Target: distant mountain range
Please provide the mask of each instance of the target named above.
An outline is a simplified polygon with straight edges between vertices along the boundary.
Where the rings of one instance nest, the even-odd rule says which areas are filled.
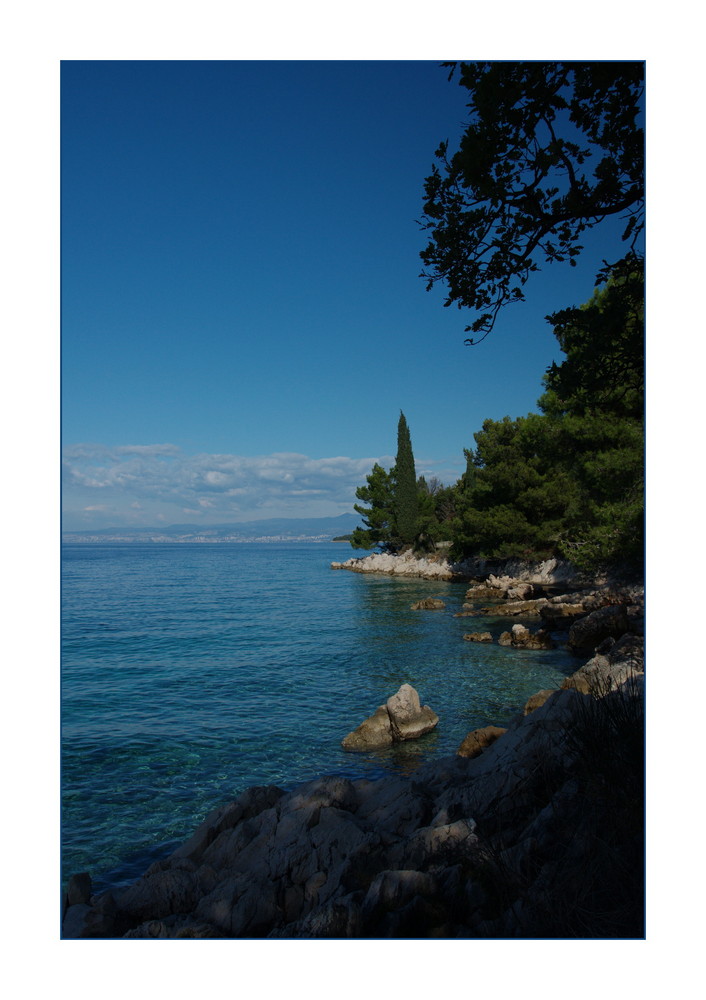
[[[305,518],[271,518],[247,522],[216,525],[177,524],[168,526],[139,528],[119,527],[64,532],[62,537],[65,543],[88,542],[250,542],[301,541],[326,541],[342,535],[350,534],[361,520],[356,514],[343,514],[335,517]]]

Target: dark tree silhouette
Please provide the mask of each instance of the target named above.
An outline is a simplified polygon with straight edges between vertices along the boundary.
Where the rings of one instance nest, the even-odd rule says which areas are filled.
[[[480,314],[465,330],[481,335],[468,343],[480,342],[492,329],[500,309],[507,303],[524,299],[523,286],[542,261],[567,261],[574,266],[581,251],[580,234],[612,215],[626,219],[619,260],[604,263],[595,283],[604,283],[616,269],[635,271],[641,267],[640,239],[644,224],[644,138],[640,122],[644,84],[643,62],[477,62],[459,64],[460,84],[469,91],[469,121],[457,151],[451,155],[445,140],[435,153],[442,167],[435,165],[425,183],[423,226],[431,235],[428,245],[421,253],[428,290],[439,281],[448,287],[446,304],[469,308]]]
[[[412,545],[416,538],[418,526],[418,498],[417,479],[409,429],[404,415],[401,411],[398,426],[398,443],[395,470],[396,483],[395,504],[397,531],[403,545]]]

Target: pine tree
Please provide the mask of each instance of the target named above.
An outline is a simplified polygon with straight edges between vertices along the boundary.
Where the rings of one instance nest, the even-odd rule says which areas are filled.
[[[418,493],[414,459],[409,429],[404,415],[401,411],[398,426],[398,444],[395,469],[396,486],[395,491],[395,509],[397,533],[403,546],[412,545],[415,541],[418,531]]]
[[[367,484],[356,489],[356,497],[370,506],[366,507],[354,504],[355,511],[363,516],[365,528],[357,527],[351,536],[351,545],[355,548],[370,549],[377,545],[387,549],[394,547],[393,538],[394,476],[376,463],[366,479]]]

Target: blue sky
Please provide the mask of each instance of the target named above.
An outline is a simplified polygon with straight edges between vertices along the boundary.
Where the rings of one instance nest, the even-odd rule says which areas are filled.
[[[435,61],[154,61],[64,61],[61,68],[62,372],[63,500],[65,529],[184,522],[219,523],[275,516],[319,516],[348,512],[374,461],[392,464],[400,409],[410,428],[418,472],[452,483],[464,471],[464,453],[485,418],[522,415],[535,408],[545,368],[560,356],[545,314],[589,298],[597,263],[615,249],[616,228],[601,227],[589,236],[579,267],[549,266],[528,283],[526,303],[507,308],[490,337],[476,347],[464,346],[464,328],[473,314],[443,308],[444,290],[426,291],[421,271],[423,185],[441,139],[455,144],[463,129],[466,92]]]

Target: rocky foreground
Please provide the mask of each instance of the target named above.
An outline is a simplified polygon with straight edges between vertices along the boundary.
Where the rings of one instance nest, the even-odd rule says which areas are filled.
[[[212,811],[184,845],[126,889],[93,896],[88,874],[73,876],[64,899],[63,936],[90,938],[368,938],[643,937],[643,732],[644,656],[642,635],[630,631],[602,639],[599,651],[558,690],[539,692],[506,730],[491,726],[469,735],[456,756],[421,766],[411,777],[390,777],[376,781],[323,777],[286,791],[274,786],[250,788],[236,800]]]

